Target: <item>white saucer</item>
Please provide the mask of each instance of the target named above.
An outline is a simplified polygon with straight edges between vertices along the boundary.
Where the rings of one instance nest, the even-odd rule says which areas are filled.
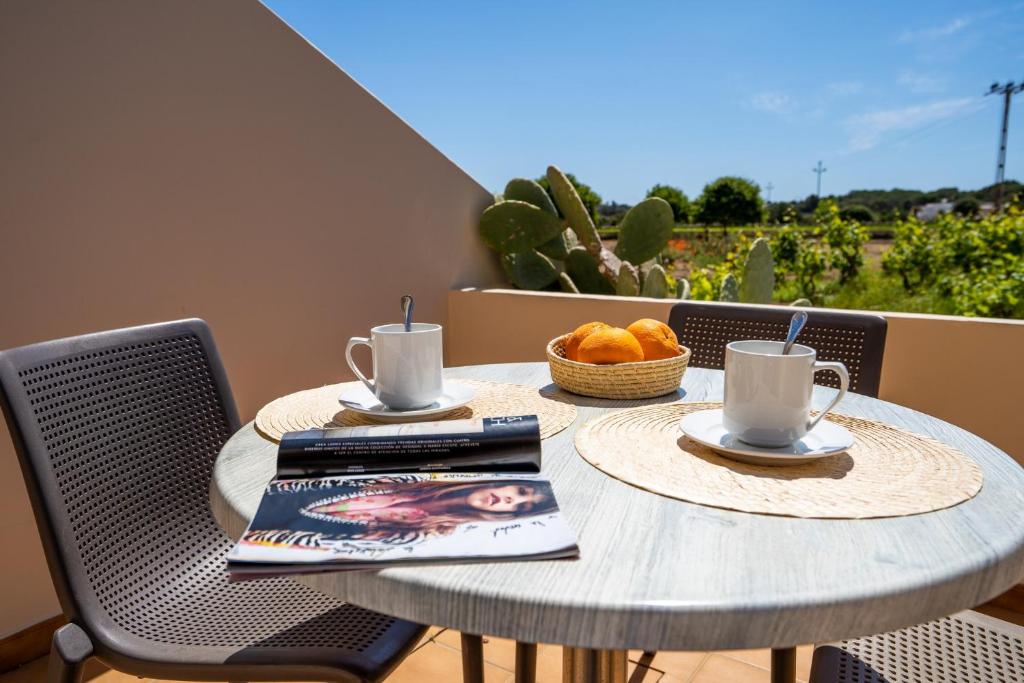
[[[763,447],[746,444],[727,431],[722,424],[722,409],[713,409],[688,414],[681,419],[680,426],[684,434],[691,439],[731,459],[754,465],[779,466],[802,464],[846,451],[854,444],[854,437],[847,429],[826,419],[821,420],[816,427],[791,445],[775,448]]]
[[[469,403],[475,395],[475,388],[456,381],[444,381],[441,395],[429,406],[412,410],[395,410],[385,406],[362,382],[344,391],[339,400],[345,408],[368,416],[382,422],[412,422],[425,420],[443,415]]]

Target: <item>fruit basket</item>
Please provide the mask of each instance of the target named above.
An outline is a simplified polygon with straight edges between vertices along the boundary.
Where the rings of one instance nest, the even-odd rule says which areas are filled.
[[[678,389],[691,355],[690,349],[679,345],[680,355],[667,359],[599,365],[568,360],[565,356],[565,344],[570,335],[566,334],[551,340],[547,346],[547,356],[553,381],[561,388],[574,393],[592,397],[614,399],[643,399],[665,395]]]

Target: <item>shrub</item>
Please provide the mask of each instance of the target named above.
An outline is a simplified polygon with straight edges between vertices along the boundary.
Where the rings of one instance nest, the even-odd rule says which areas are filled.
[[[763,205],[760,195],[760,189],[754,182],[738,177],[724,176],[705,186],[698,200],[695,217],[697,222],[707,225],[741,225],[761,223],[764,217]]]
[[[877,219],[874,213],[868,208],[862,205],[850,205],[840,210],[839,213],[840,218],[845,221],[854,221],[862,223],[876,223]]]

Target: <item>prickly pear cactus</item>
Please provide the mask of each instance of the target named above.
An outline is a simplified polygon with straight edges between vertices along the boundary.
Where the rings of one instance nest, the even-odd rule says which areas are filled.
[[[601,274],[596,262],[585,247],[579,246],[569,250],[566,260],[566,271],[580,292],[590,294],[615,294],[616,290],[614,285]]]
[[[528,290],[540,290],[552,284],[558,280],[560,270],[552,260],[534,250],[502,255],[502,263],[505,270],[510,279],[518,288]]]
[[[674,221],[671,207],[665,200],[658,197],[650,197],[633,206],[626,214],[619,227],[619,235],[615,253],[620,259],[636,263],[642,263],[657,256],[665,247],[672,235]]]
[[[564,261],[568,254],[568,250],[578,245],[575,235],[571,230],[566,229],[561,233],[551,240],[537,247],[539,252],[549,257],[557,260]]]
[[[616,293],[621,296],[638,296],[640,292],[640,287],[639,270],[627,261],[622,261],[618,276],[616,287]]]
[[[549,166],[546,173],[547,178],[558,209],[565,218],[569,226],[576,234],[580,242],[591,254],[596,256],[602,248],[601,240],[591,217],[581,199],[572,184],[564,174],[555,166]]]
[[[690,282],[686,279],[676,278],[676,298],[682,300],[689,299],[690,293]]]
[[[771,304],[775,284],[774,261],[768,241],[762,237],[758,237],[753,243],[748,253],[739,292],[739,300],[745,303]]]
[[[725,302],[739,302],[739,284],[736,278],[732,273],[728,273],[722,280],[721,289],[719,300]]]
[[[544,244],[559,235],[563,229],[562,222],[555,216],[531,204],[515,200],[507,200],[491,206],[484,211],[480,220],[480,231],[485,244],[491,248],[504,254],[522,252]]]
[[[560,287],[563,292],[579,294],[580,292],[571,278],[566,272],[560,272],[558,278]]]
[[[507,183],[504,192],[504,199],[522,201],[533,205],[557,217],[558,212],[547,192],[535,181],[523,178],[514,178]]]
[[[788,305],[795,307],[812,307],[813,305],[811,301],[805,298],[801,298],[794,301]]]
[[[666,274],[664,268],[660,265],[656,264],[649,269],[644,279],[641,295],[645,297],[658,298],[666,298],[668,293],[668,284]]]

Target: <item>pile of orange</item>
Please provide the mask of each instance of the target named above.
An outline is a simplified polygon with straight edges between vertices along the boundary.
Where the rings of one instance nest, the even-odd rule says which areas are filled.
[[[645,318],[636,321],[624,329],[612,326],[602,322],[590,322],[576,328],[564,343],[565,356],[569,360],[593,364],[610,364],[659,360],[680,356],[678,340],[671,328],[656,320]]]

